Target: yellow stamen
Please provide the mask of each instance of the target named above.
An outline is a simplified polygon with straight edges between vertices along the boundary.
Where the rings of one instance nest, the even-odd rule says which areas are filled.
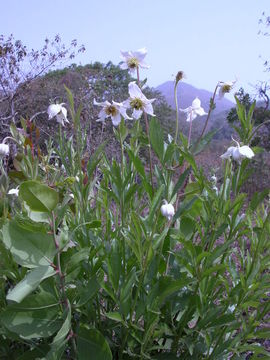
[[[139,64],[137,59],[134,57],[132,58],[131,58],[127,61],[128,67],[134,69],[132,68],[137,68]]]
[[[138,110],[142,109],[143,107],[143,103],[141,99],[137,98],[134,99],[130,101],[130,106],[135,109]]]
[[[112,105],[108,106],[105,108],[106,115],[107,113],[108,117],[109,115],[116,116],[118,111],[116,107]]]

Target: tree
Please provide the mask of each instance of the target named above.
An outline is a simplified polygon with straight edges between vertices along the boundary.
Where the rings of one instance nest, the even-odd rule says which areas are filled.
[[[63,43],[59,35],[56,35],[53,40],[45,39],[43,47],[39,50],[29,50],[20,40],[16,40],[12,35],[6,38],[3,34],[0,37],[0,119],[3,127],[8,128],[11,119],[14,123],[21,117],[18,105],[22,99],[23,94],[27,93],[29,87],[32,82],[52,69],[63,64],[65,62],[74,58],[76,54],[85,50],[84,45],[78,46],[77,41],[73,39],[68,47]]]

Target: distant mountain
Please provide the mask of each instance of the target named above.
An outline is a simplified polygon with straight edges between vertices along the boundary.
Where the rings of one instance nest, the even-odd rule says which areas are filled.
[[[202,89],[198,89],[191,85],[184,82],[179,82],[178,87],[178,102],[179,108],[185,108],[191,105],[192,101],[197,97],[201,100],[201,104],[205,111],[208,112],[210,99],[213,95],[212,93],[206,90]],[[174,81],[168,81],[155,88],[163,94],[166,99],[168,104],[175,110],[174,93]],[[235,106],[235,104],[229,100],[225,98],[220,100],[217,94],[216,99],[216,108],[214,112],[216,114],[222,112],[231,108]]]

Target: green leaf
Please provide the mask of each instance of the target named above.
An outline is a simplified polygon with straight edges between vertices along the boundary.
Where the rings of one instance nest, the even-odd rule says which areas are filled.
[[[152,201],[151,206],[148,217],[147,218],[147,222],[149,226],[152,226],[154,216],[157,211],[157,208],[160,204],[161,199],[164,195],[164,192],[165,186],[163,183],[159,188],[155,194],[155,195]]]
[[[75,307],[79,307],[86,304],[92,297],[94,297],[100,288],[100,285],[96,276],[93,276],[88,282],[84,288],[80,288],[80,293],[79,291],[80,297],[78,302]]]
[[[194,147],[192,145],[191,151],[194,156],[200,153],[209,143],[217,132],[218,132],[222,129],[216,129],[209,131],[200,141],[198,144],[197,142]]]
[[[165,276],[161,277],[153,288],[148,298],[148,303],[151,305],[155,299],[158,299],[158,303],[161,305],[165,300],[167,297],[180,290],[185,286],[189,284],[192,280],[184,276],[183,275],[181,279],[175,280],[168,276]]]
[[[39,338],[44,338],[52,336],[60,327],[62,324],[62,320],[58,318],[59,304],[53,295],[49,293],[42,292],[38,294],[31,295],[25,299],[22,303],[9,305],[1,314],[0,319],[1,323],[10,331],[17,334],[26,339]]]
[[[160,161],[163,162],[164,145],[163,136],[163,132],[160,125],[159,121],[156,118],[152,118],[150,122],[149,131],[151,144]]]
[[[186,179],[189,175],[191,171],[191,167],[188,167],[180,176],[176,184],[172,193],[171,198],[171,200],[174,196],[182,186],[184,183]]]
[[[27,204],[31,210],[41,212],[50,212],[54,210],[57,205],[59,200],[58,193],[53,189],[41,183],[36,181],[31,180],[23,183],[20,186],[19,194],[22,198]]]
[[[192,207],[194,203],[198,198],[198,196],[194,196],[191,200],[184,202],[180,205],[176,212],[174,216],[174,220],[175,220],[181,216],[184,213],[190,210]]]
[[[3,225],[3,241],[5,245],[11,252],[15,260],[19,265],[31,268],[50,265],[53,261],[55,253],[55,247],[52,235],[44,234],[44,228],[38,225],[35,227],[27,226],[27,223],[21,225],[16,220],[12,220]]]
[[[105,316],[110,319],[118,322],[124,323],[123,319],[122,318],[120,313],[118,312],[108,312],[110,313],[106,313]]]
[[[51,345],[51,349],[50,353],[53,353],[59,350],[60,348],[60,351],[67,341],[67,336],[71,328],[71,308],[69,304],[68,309],[66,312],[66,317],[64,322],[62,326],[55,337]]]
[[[112,360],[112,354],[109,346],[106,340],[102,334],[98,330],[92,329],[88,329],[81,327],[79,330],[77,338],[77,342],[78,360],[89,360],[89,356],[95,358],[95,360]]]
[[[44,266],[36,268],[28,273],[23,280],[18,283],[7,295],[6,299],[9,301],[13,301],[19,303],[28,295],[36,289],[43,280],[50,277],[55,275],[56,273],[54,269],[50,266]]]
[[[253,195],[250,203],[250,207],[253,212],[258,206],[259,205],[263,202],[264,198],[269,194],[269,189],[265,189],[265,190],[259,193],[257,192]]]
[[[49,345],[42,345],[34,349],[32,349],[26,352],[22,355],[16,358],[18,360],[44,360],[42,359],[48,360],[47,355],[50,349]]]

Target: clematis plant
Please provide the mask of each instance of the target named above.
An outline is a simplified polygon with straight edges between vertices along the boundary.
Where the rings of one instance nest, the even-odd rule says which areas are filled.
[[[233,141],[235,141],[237,145],[238,146],[233,146],[229,147],[225,153],[221,155],[222,160],[223,159],[227,159],[232,158],[239,163],[241,163],[242,159],[246,158],[251,159],[255,155],[251,148],[250,147],[246,145],[240,146],[240,145],[237,141],[233,139]]]
[[[150,115],[151,116],[155,116],[153,112],[152,102],[156,100],[154,99],[147,99],[138,86],[135,82],[129,82],[129,92],[130,98],[124,101],[124,103],[127,107],[131,107],[133,110],[132,114],[133,118],[138,119],[140,118],[143,112]]]
[[[109,101],[101,102],[97,102],[94,98],[94,105],[101,106],[102,108],[100,112],[99,113],[99,118],[96,120],[99,122],[104,122],[107,117],[110,117],[114,126],[118,126],[120,124],[121,120],[121,115],[125,120],[127,119],[131,120],[132,118],[129,117],[126,112],[127,110],[127,106],[123,104],[125,103],[119,103],[114,101],[113,100],[111,104]]]
[[[121,56],[122,54],[123,61],[120,65],[120,68],[124,70],[128,69],[131,73],[132,73],[140,67],[143,68],[148,69],[149,67],[144,61],[145,55],[146,57],[147,52],[146,48],[142,48],[136,51],[121,51]]]
[[[64,103],[60,104],[52,104],[48,107],[47,112],[49,116],[49,120],[54,119],[52,118],[56,117],[57,122],[61,124],[63,126],[65,126],[65,123],[69,123],[69,121],[67,118],[67,110],[64,106],[63,107]]]
[[[180,108],[179,110],[187,114],[187,116],[186,121],[189,122],[193,121],[198,115],[200,116],[207,115],[207,114],[201,106],[201,102],[199,98],[197,97],[192,101],[192,105],[187,108],[183,109]]]

